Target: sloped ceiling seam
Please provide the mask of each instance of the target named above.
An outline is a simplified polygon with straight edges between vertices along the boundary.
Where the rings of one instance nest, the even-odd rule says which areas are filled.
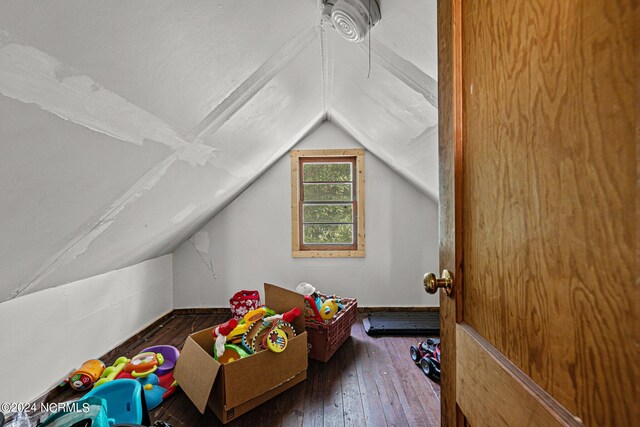
[[[119,198],[112,203],[109,208],[94,225],[87,230],[81,232],[64,247],[50,258],[24,283],[10,294],[10,298],[15,298],[40,282],[58,268],[69,263],[86,251],[91,243],[103,232],[109,227],[104,224],[111,225],[119,213],[130,203],[138,199],[143,193],[154,187],[170,166],[178,160],[180,152],[175,152],[149,170],[130,188]]]
[[[395,76],[409,87],[423,95],[428,102],[435,108],[438,109],[438,86],[436,80],[422,71],[412,63],[398,55],[391,49],[379,41],[375,40],[375,43],[371,43],[371,59],[384,68]],[[359,44],[360,47],[367,56],[369,53],[368,42],[366,41]]]
[[[368,138],[356,128],[350,124],[349,120],[338,112],[334,110],[331,113],[331,121],[341,128],[354,139],[360,143],[369,151],[379,159],[386,165],[408,181],[410,183],[437,204],[439,203],[438,196],[434,191],[425,186],[423,182],[415,177],[414,175],[406,170],[397,167],[393,159],[384,153],[376,149],[373,145],[369,143]]]
[[[319,34],[319,26],[313,26],[285,44],[256,70],[252,75],[241,84],[225,99],[217,106],[197,125],[189,132],[193,139],[205,133],[210,134],[214,133],[248,102],[291,61],[317,38]]]
[[[159,251],[154,254],[153,258],[173,252],[199,230],[200,230],[218,214],[236,199],[265,173],[279,160],[284,156],[288,155],[289,151],[317,129],[327,119],[325,113],[321,113],[308,123],[310,124],[303,128],[285,145],[279,150],[267,161],[263,165],[252,178],[248,180],[239,187],[235,191],[229,192],[225,200],[221,202],[215,210],[202,217],[200,220],[196,221],[175,239]]]
[[[134,110],[144,116],[149,124],[149,116],[153,118],[150,127],[156,126],[160,129],[171,128],[167,134],[175,137],[179,143],[170,146],[176,150],[165,159],[157,164],[146,173],[119,198],[112,203],[109,208],[93,226],[82,231],[62,249],[44,263],[33,276],[11,293],[10,298],[15,298],[33,286],[39,283],[58,268],[69,263],[86,251],[91,243],[114,222],[117,215],[129,204],[141,197],[143,193],[153,188],[172,165],[179,160],[187,161],[193,166],[204,165],[216,149],[205,144],[197,137],[203,133],[217,130],[234,115],[307,46],[319,36],[319,26],[314,26],[284,45],[223,101],[185,137],[158,118],[111,92],[107,96],[90,99],[97,107],[105,107],[100,102],[114,100],[123,101],[115,104],[106,103],[108,112],[113,105],[115,109],[122,107],[122,102],[131,107],[126,110]],[[110,129],[94,128],[86,123],[101,123],[92,116],[73,116],[73,109],[67,114],[63,114],[55,108],[56,104],[45,105],[54,108],[47,108],[36,102],[44,109],[62,118],[96,131],[111,134],[119,135],[123,132],[110,132]],[[60,62],[36,49],[25,46],[31,55],[34,52],[40,60],[44,54],[46,61],[50,65],[48,74],[40,71],[31,74],[44,77],[45,87],[54,84],[62,86],[61,82],[52,78],[60,66]],[[22,71],[4,67],[5,62],[12,63],[12,55],[3,55],[5,46],[0,43],[0,70],[10,73],[7,80],[3,74],[1,80],[20,84],[16,86],[21,88],[24,82],[16,79]],[[90,96],[97,84],[87,76],[82,76],[83,87],[67,85],[70,91]],[[85,95],[79,99],[79,103],[73,105],[78,110],[87,99]],[[55,101],[57,96],[65,96],[57,89],[50,100]],[[117,138],[129,142],[136,141],[135,137]],[[114,118],[124,118],[126,121],[128,116],[118,113]],[[21,99],[15,98],[23,102],[34,102]],[[34,86],[38,89],[43,84]],[[35,89],[36,94],[40,91]]]
[[[61,118],[124,142],[142,145],[146,142],[160,143],[172,149],[177,149],[187,144],[183,134],[167,122],[103,87],[91,78],[67,66],[44,52],[30,46],[8,41],[9,35],[0,32],[0,93],[8,97],[24,103],[32,103]]]

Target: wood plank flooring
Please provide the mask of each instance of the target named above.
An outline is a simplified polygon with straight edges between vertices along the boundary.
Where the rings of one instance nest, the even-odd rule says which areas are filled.
[[[337,426],[420,426],[435,427],[440,425],[440,385],[427,378],[409,357],[409,346],[422,340],[425,337],[369,337],[364,331],[361,318],[352,328],[352,335],[327,364],[309,360],[308,379],[228,424],[230,426]],[[193,332],[225,321],[228,316],[219,314],[199,315],[184,314],[174,316],[150,333],[124,348],[114,349],[104,360],[108,365],[120,355],[133,356],[146,347],[158,344],[169,344],[181,348],[187,335]],[[152,420],[164,420],[175,427],[216,426],[222,425],[210,409],[202,416],[182,391],[178,391],[150,414]],[[54,400],[59,401],[77,399],[79,394],[67,389]]]

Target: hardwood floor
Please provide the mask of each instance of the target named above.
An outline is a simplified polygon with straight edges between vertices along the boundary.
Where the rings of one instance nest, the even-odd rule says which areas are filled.
[[[364,426],[440,426],[440,386],[426,377],[412,361],[409,355],[409,346],[420,341],[424,337],[369,337],[364,331],[360,318],[353,327],[351,336],[327,364],[309,360],[308,379],[226,425],[230,426]],[[115,360],[119,355],[132,356],[146,347],[157,344],[169,344],[181,348],[185,338],[190,333],[226,321],[226,315],[213,314],[209,315],[177,315],[134,344],[115,350],[109,354]],[[222,425],[210,409],[202,416],[183,392],[179,390],[150,414],[152,420],[163,420],[174,426],[215,426]],[[68,390],[54,400],[61,401],[78,398],[78,394]],[[106,357],[107,365],[114,360]]]

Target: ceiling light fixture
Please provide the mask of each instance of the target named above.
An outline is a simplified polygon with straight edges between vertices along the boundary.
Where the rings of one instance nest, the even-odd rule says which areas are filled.
[[[373,27],[380,21],[381,17],[378,0],[327,0],[324,5],[323,14],[325,21],[330,22],[337,32],[345,39],[351,42],[358,43],[363,41],[372,27]]]

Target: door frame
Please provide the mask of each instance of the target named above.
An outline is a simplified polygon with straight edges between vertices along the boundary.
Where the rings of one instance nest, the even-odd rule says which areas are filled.
[[[454,213],[462,210],[462,127],[461,76],[460,69],[462,41],[455,31],[461,23],[461,0],[438,0],[437,11],[438,57],[438,103],[439,157],[439,261],[440,271],[447,269],[452,271],[454,279],[454,292],[451,298],[440,292],[440,320],[442,351],[441,410],[442,426],[464,426],[464,417],[456,402],[456,325],[462,316],[463,277],[462,272],[462,216]]]

